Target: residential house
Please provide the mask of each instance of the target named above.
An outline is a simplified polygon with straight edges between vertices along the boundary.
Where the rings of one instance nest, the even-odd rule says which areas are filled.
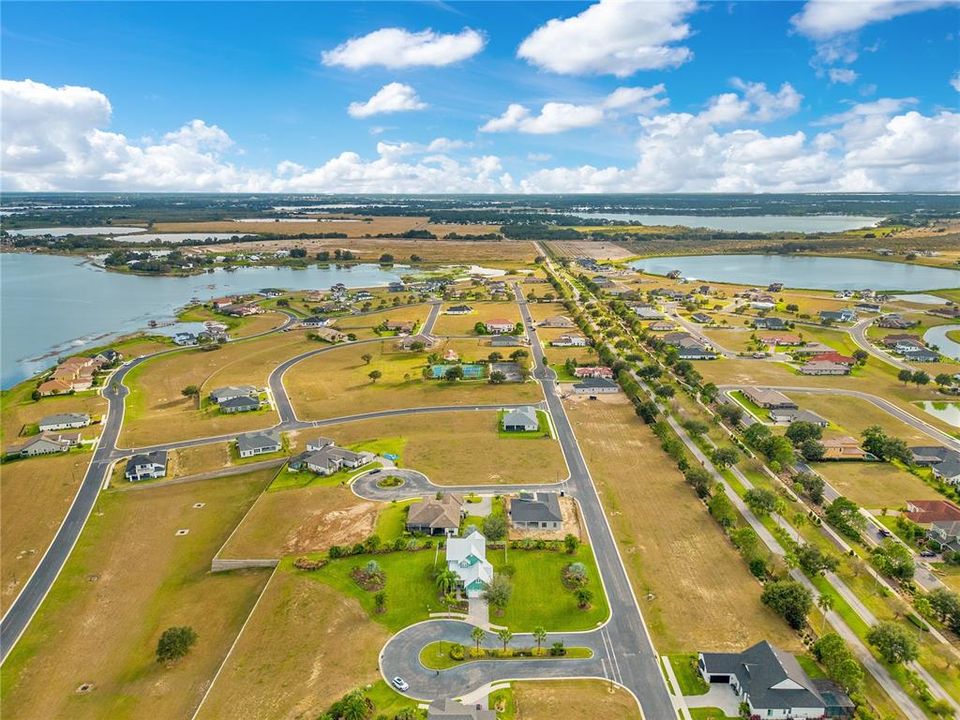
[[[165,476],[167,468],[167,450],[159,450],[133,456],[127,461],[124,475],[127,480],[132,482],[147,479],[155,479]]]
[[[412,350],[417,346],[422,345],[423,349],[435,347],[439,341],[435,336],[426,334],[419,334],[415,335],[408,335],[400,338],[396,344],[397,348],[401,350]]]
[[[758,406],[767,409],[795,409],[799,406],[788,397],[779,391],[754,387],[747,387],[742,389],[743,393],[748,400]]]
[[[437,699],[430,704],[427,709],[427,720],[497,720],[497,715],[495,711],[484,708],[480,705],[465,705],[456,700],[448,699]]]
[[[816,359],[819,362],[830,362],[843,365],[850,367],[854,366],[856,362],[855,358],[848,356],[842,354],[831,350],[830,352],[818,353]]]
[[[223,308],[222,312],[228,315],[238,317],[246,317],[254,315],[261,314],[265,312],[263,308],[257,305],[247,304],[238,304]]]
[[[107,349],[97,354],[94,358],[99,360],[106,365],[112,365],[122,360],[123,358],[122,354],[112,349]]]
[[[819,441],[824,450],[823,460],[847,460],[862,461],[876,458],[862,449],[859,443],[855,438],[848,436],[842,436],[834,438],[825,438]]]
[[[923,446],[910,448],[915,464],[930,467],[935,477],[945,482],[955,485],[960,485],[960,453],[944,446]]]
[[[856,320],[857,315],[855,310],[847,308],[837,310],[826,310],[820,311],[819,316],[821,322],[839,322],[837,323],[850,322]]]
[[[770,301],[764,300],[754,300],[749,303],[750,308],[763,311],[766,310],[771,310],[776,307],[776,303],[770,299]]]
[[[553,316],[545,319],[540,323],[540,327],[551,328],[571,328],[575,326],[575,324],[569,317],[563,316]]]
[[[764,335],[760,336],[761,341],[768,345],[779,346],[797,346],[802,344],[803,340],[798,335],[790,333],[779,333],[772,335]]]
[[[882,308],[880,304],[868,302],[862,302],[855,305],[855,310],[860,310],[866,312],[875,313],[879,313]]]
[[[387,331],[395,332],[400,335],[409,335],[413,332],[416,325],[415,321],[404,321],[386,320],[383,324],[383,328]]]
[[[442,493],[439,498],[435,496],[425,496],[421,502],[410,505],[405,526],[407,531],[435,535],[443,535],[452,536],[457,534],[460,523],[465,514],[463,496],[451,493]]]
[[[680,346],[678,354],[678,359],[683,360],[695,361],[706,360],[715,360],[719,356],[715,352],[699,345],[695,346],[690,345]]]
[[[331,327],[322,327],[316,329],[313,334],[314,336],[323,341],[333,344],[339,343],[347,340],[347,335]]]
[[[89,415],[85,413],[63,413],[46,416],[39,421],[38,427],[41,432],[85,427],[91,424],[91,419]]]
[[[257,388],[247,385],[241,386],[230,386],[213,389],[209,396],[210,401],[216,404],[220,404],[226,401],[238,398],[255,398],[259,395]]]
[[[241,396],[227,399],[218,404],[220,412],[227,414],[231,414],[258,410],[262,407],[259,397]]]
[[[558,494],[553,492],[521,492],[519,496],[510,500],[508,514],[514,527],[524,530],[542,530],[559,531],[563,529],[563,519]]]
[[[945,305],[947,306],[940,307],[927,311],[928,314],[951,319],[960,319],[960,306],[954,305]]]
[[[582,335],[578,334],[564,334],[551,341],[551,345],[557,347],[583,347],[588,345],[589,343],[588,339]]]
[[[611,380],[603,378],[586,378],[573,385],[573,392],[576,394],[585,394],[592,397],[601,394],[610,394],[619,392],[619,387],[617,383]]]
[[[876,320],[876,325],[881,328],[900,329],[907,329],[918,324],[918,321],[910,320],[903,318],[900,314],[891,313],[883,316]]]
[[[211,300],[211,304],[215,310],[219,310],[228,307],[232,305],[236,302],[236,299],[232,297],[222,297]]]
[[[712,318],[708,315],[704,313],[699,312],[691,315],[691,319],[698,323],[705,324],[709,324],[713,322]]]
[[[792,349],[790,353],[800,356],[823,355],[821,354],[836,352],[833,348],[825,344],[814,341],[815,342],[808,342],[804,345]]]
[[[456,573],[468,598],[476,598],[480,597],[484,589],[493,580],[493,566],[486,560],[485,551],[485,537],[476,530],[464,538],[449,538],[446,542],[446,560],[448,569]]]
[[[44,433],[30,438],[20,445],[8,447],[5,454],[9,456],[31,457],[41,455],[61,453],[67,452],[70,448],[80,444],[80,433],[63,434],[57,433]]]
[[[902,357],[907,361],[927,363],[934,362],[938,362],[940,358],[939,354],[927,348],[917,348],[902,352]]]
[[[288,466],[291,470],[298,470],[305,469],[320,475],[330,475],[345,468],[358,468],[368,463],[370,454],[358,453],[330,444],[320,449],[306,451],[295,456],[289,461]]]
[[[784,285],[782,282],[775,282],[769,284],[767,288],[767,292],[782,292]]]
[[[666,345],[676,347],[699,345],[701,344],[691,335],[685,332],[672,332],[662,337],[662,340]]]
[[[640,305],[632,307],[634,312],[641,320],[661,320],[665,317],[663,313],[654,307],[647,305]]]
[[[603,366],[586,366],[582,367],[576,367],[573,373],[576,378],[602,378],[613,379],[613,372],[611,368]]]
[[[516,323],[503,319],[493,319],[484,322],[484,325],[488,333],[496,335],[501,334],[508,334],[514,331]]]
[[[268,432],[254,432],[238,436],[236,440],[239,457],[244,458],[280,451],[281,447],[281,443],[278,437]]]
[[[445,314],[452,315],[464,315],[473,312],[473,308],[468,305],[463,304],[459,305],[455,305],[448,308],[445,312]]]
[[[934,521],[928,531],[928,537],[942,547],[941,550],[950,550],[954,552],[960,552],[960,520],[954,520],[950,521]]]
[[[698,668],[703,678],[709,683],[730,685],[735,693],[748,708],[747,716],[753,718],[774,718],[794,720],[819,720],[827,716],[827,706],[816,685],[801,667],[794,656],[775,647],[765,640],[739,653],[698,653]]]
[[[308,328],[321,328],[326,326],[333,322],[333,320],[329,318],[325,318],[318,316],[312,316],[305,319],[300,322],[301,327]]]
[[[754,318],[753,323],[754,327],[758,329],[777,330],[784,330],[788,328],[786,321],[780,318],[774,317],[763,317],[761,318]]]
[[[846,365],[830,362],[823,362],[816,360],[805,363],[800,368],[800,372],[805,375],[825,376],[826,375],[846,375],[850,373],[850,368]]]
[[[829,426],[829,421],[815,413],[811,411],[795,408],[785,408],[783,409],[774,409],[769,411],[769,417],[774,423],[781,424],[791,424],[795,422],[808,422],[823,427]]]
[[[63,380],[55,379],[42,382],[37,389],[41,396],[48,396],[68,393],[73,390],[71,383]]]
[[[668,321],[660,321],[650,324],[648,330],[655,332],[670,332],[676,329],[676,326],[672,323]]]
[[[892,349],[897,352],[903,352],[907,350],[917,349],[924,347],[923,343],[919,336],[907,333],[905,334],[889,334],[882,338],[881,342],[885,348]]]
[[[502,421],[503,430],[509,432],[536,432],[539,428],[539,421],[536,409],[531,406],[523,406],[505,412]]]
[[[903,513],[906,518],[921,525],[928,525],[935,522],[960,521],[960,507],[949,501],[943,500],[907,500],[907,512]]]

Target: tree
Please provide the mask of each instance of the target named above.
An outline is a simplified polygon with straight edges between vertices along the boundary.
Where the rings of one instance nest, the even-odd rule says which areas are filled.
[[[937,374],[934,380],[937,385],[942,388],[947,388],[953,384],[953,377],[950,375],[945,373]]]
[[[444,374],[444,380],[453,382],[460,380],[464,377],[464,372],[461,365],[454,365],[448,368],[447,368]]]
[[[765,584],[761,597],[762,602],[782,616],[793,629],[798,630],[802,628],[813,602],[810,592],[801,584],[793,580],[782,580]]]
[[[325,720],[368,720],[374,708],[373,702],[359,690],[355,690],[335,702],[321,718]]]
[[[904,369],[899,371],[897,376],[899,381],[901,381],[905,385],[911,381],[913,374],[910,370]]]
[[[580,542],[579,538],[575,535],[569,533],[564,536],[564,544],[567,554],[575,554],[579,546]]]
[[[180,626],[167,628],[159,638],[156,650],[156,657],[158,662],[173,662],[185,656],[198,639],[197,633],[190,626]]]
[[[500,574],[495,574],[491,582],[487,585],[482,594],[483,598],[487,601],[488,605],[501,613],[508,603],[512,594],[512,587],[508,579],[504,576]]]
[[[956,633],[960,632],[960,595],[953,591],[942,587],[935,589],[928,594],[927,598],[932,612],[937,616],[939,620],[945,624]]]
[[[822,428],[818,425],[814,423],[803,421],[798,421],[789,425],[784,435],[796,446],[799,446],[806,441],[811,439],[818,440],[822,438]]]
[[[504,653],[505,651],[506,653],[507,645],[513,637],[513,633],[507,628],[502,628],[497,631],[498,638],[502,641]]]
[[[745,502],[756,515],[763,516],[775,512],[778,504],[778,497],[773,491],[761,488],[752,488],[745,493],[744,498]]]
[[[869,357],[869,353],[862,349],[857,349],[852,353],[852,357],[856,360],[859,365],[865,365]]]
[[[655,402],[651,400],[647,400],[638,404],[635,411],[638,416],[647,424],[653,424],[656,420],[657,416],[660,412],[659,408]]]
[[[371,353],[365,353],[361,355],[361,359],[363,360],[365,364],[369,365],[373,357]]]
[[[539,655],[542,644],[547,638],[547,633],[545,629],[542,625],[539,625],[534,628],[533,632],[533,636],[537,643],[537,650]]]
[[[919,370],[912,373],[911,380],[918,388],[922,385],[926,385],[930,382],[930,378],[929,374],[921,370]]]
[[[698,466],[690,467],[684,472],[684,476],[687,482],[693,487],[699,498],[704,498],[710,495],[712,483],[712,477],[706,469]]]
[[[488,360],[491,363],[496,363],[501,361],[503,356],[500,352],[496,351],[489,353]]]
[[[476,643],[476,649],[479,655],[480,644],[484,638],[485,634],[483,628],[475,626],[471,631],[471,639]]]
[[[890,540],[886,540],[871,551],[871,561],[880,572],[903,581],[911,580],[915,572],[915,564],[912,554],[908,548],[898,542]]]
[[[841,638],[836,633],[828,633],[816,641],[813,646],[814,653],[817,658],[824,666],[829,677],[848,693],[852,693],[860,688],[864,675],[863,670],[856,658]]]
[[[700,391],[701,399],[708,404],[713,403],[717,398],[719,394],[719,390],[715,384],[711,382],[708,382],[701,387]]]
[[[794,483],[799,486],[811,501],[818,505],[822,503],[824,498],[823,493],[825,486],[825,480],[816,474],[804,472],[797,475],[793,478]]]
[[[506,375],[502,371],[496,370],[491,372],[489,378],[489,384],[502,384],[506,379]]]
[[[382,377],[382,372],[375,369],[368,373],[368,376],[371,380],[373,384],[378,379]]]
[[[866,636],[867,641],[878,651],[883,659],[891,664],[896,664],[909,662],[918,658],[918,643],[913,633],[895,622],[889,621],[883,621],[870,628]]]
[[[734,465],[738,463],[740,459],[739,454],[735,448],[731,447],[717,447],[711,454],[711,460],[714,465],[722,469],[726,467]]]
[[[491,514],[484,518],[482,525],[483,533],[488,540],[493,541],[498,541],[504,538],[506,534],[506,521],[503,515]]]
[[[386,610],[387,595],[385,591],[381,590],[376,592],[374,596],[375,608],[376,612],[382,613]]]
[[[720,406],[717,411],[721,418],[733,427],[739,426],[743,418],[744,413],[743,408],[738,405],[725,403]]]
[[[832,595],[822,594],[817,597],[816,605],[820,609],[823,616],[823,622],[821,630],[821,636],[825,627],[828,613],[833,609],[835,603]]]
[[[478,335],[483,335],[487,334],[487,330],[486,325],[482,322],[478,321],[474,326],[474,333]]]
[[[519,349],[514,351],[510,355],[510,359],[515,362],[518,362],[522,359],[529,357],[529,352],[523,349]]]
[[[181,394],[186,397],[198,397],[200,394],[200,390],[199,386],[195,385],[188,385],[181,390]]]
[[[719,491],[708,501],[708,507],[710,513],[721,527],[726,528],[732,528],[736,522],[737,516],[737,512],[724,491]]]
[[[866,520],[860,512],[857,504],[844,497],[840,496],[827,506],[825,513],[826,519],[843,534],[853,539],[858,539],[866,524]]]
[[[379,264],[394,264],[394,255],[387,253],[383,253],[379,259]]]
[[[593,594],[591,590],[585,587],[580,587],[576,589],[575,594],[579,608],[584,609],[588,608],[593,597]]]
[[[455,591],[459,581],[459,577],[452,569],[446,568],[437,573],[435,580],[436,587],[439,592],[445,595]]]
[[[802,544],[797,547],[795,554],[798,564],[807,574],[816,576],[822,574],[826,571],[831,571],[836,570],[839,560],[833,555],[822,551],[819,547],[808,544]]]

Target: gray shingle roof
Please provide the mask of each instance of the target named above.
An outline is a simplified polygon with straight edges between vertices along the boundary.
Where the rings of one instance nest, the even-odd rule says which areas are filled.
[[[539,428],[539,424],[536,409],[530,406],[523,406],[512,410],[506,413],[503,418],[503,427],[519,426]]]
[[[159,450],[136,455],[130,458],[127,462],[125,472],[132,472],[137,466],[141,466],[155,464],[166,466],[167,460],[167,451],[163,450]]]
[[[545,492],[536,492],[534,493],[523,493],[517,498],[512,500],[510,504],[510,515],[512,520],[519,523],[536,522],[562,522],[562,515],[557,494]]]
[[[278,439],[267,433],[251,433],[238,436],[237,440],[238,448],[241,452],[263,448],[278,448],[280,444]]]
[[[90,415],[83,413],[61,413],[43,417],[38,423],[39,427],[80,422],[90,423]]]

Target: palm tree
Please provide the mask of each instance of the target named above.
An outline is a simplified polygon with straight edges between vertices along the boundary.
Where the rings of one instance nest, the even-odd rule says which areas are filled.
[[[538,624],[533,631],[533,636],[537,643],[537,650],[539,655],[542,643],[547,639],[547,633],[544,627]]]
[[[832,596],[824,594],[820,594],[817,599],[817,607],[821,610],[823,617],[823,622],[821,632],[821,636],[825,628],[827,615],[834,606],[834,600]]]
[[[435,580],[437,589],[443,594],[447,594],[452,592],[456,589],[459,578],[455,572],[447,568],[438,573]]]
[[[481,641],[484,639],[485,633],[483,629],[479,626],[475,626],[471,632],[471,638],[476,644],[477,653],[479,654],[480,646]]]
[[[503,644],[503,649],[506,653],[507,645],[513,637],[513,633],[507,628],[503,628],[498,630],[497,634],[499,638]]]

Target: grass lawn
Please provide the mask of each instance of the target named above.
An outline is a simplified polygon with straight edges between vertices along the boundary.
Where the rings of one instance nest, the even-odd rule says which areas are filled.
[[[409,703],[391,690],[382,680],[377,667],[377,655],[390,634],[382,625],[372,620],[356,600],[285,566],[274,576],[213,688],[199,716],[203,720],[228,717],[317,717],[334,701],[357,687],[369,687],[368,693],[377,706],[376,712],[394,713]]]
[[[334,487],[342,485],[346,486],[356,476],[383,466],[378,462],[372,462],[358,468],[352,468],[344,469],[330,475],[320,475],[308,470],[292,471],[285,466],[282,472],[278,474],[267,490],[273,492],[318,486],[325,487]]]
[[[411,500],[400,502],[394,501],[387,505],[383,505],[377,517],[375,532],[384,542],[390,542],[404,534],[407,515],[407,508],[417,500]]]
[[[210,308],[199,305],[185,309],[177,318],[182,322],[196,322],[215,321],[227,325],[227,335],[232,338],[240,338],[258,334],[282,325],[287,319],[286,315],[278,312],[269,312],[242,318],[229,316],[215,312]]]
[[[676,677],[681,695],[692,696],[705,694],[709,690],[709,686],[700,674],[697,668],[697,654],[673,654],[668,657]]]
[[[742,391],[737,390],[730,393],[731,397],[739,404],[750,414],[760,421],[769,423],[768,411],[749,400]]]
[[[689,711],[693,720],[734,720],[736,719],[726,715],[723,711],[718,708],[708,707],[702,708],[690,708]]]
[[[476,662],[484,658],[471,658],[468,652],[464,661],[452,660],[449,653],[452,646],[451,641],[437,641],[428,644],[421,649],[419,656],[419,660],[426,668],[436,670],[443,670],[472,662]],[[516,655],[497,659],[510,661],[537,660],[546,659],[553,660],[588,659],[593,657],[593,651],[586,647],[565,647],[566,654],[562,656],[551,656],[544,645],[542,649],[543,654],[536,657],[520,656]],[[496,644],[491,648],[481,645],[482,649],[502,650],[502,645]]]
[[[269,480],[270,474],[261,472],[239,477],[158,488],[142,493],[103,492],[66,565],[24,636],[8,657],[1,675],[5,715],[21,718],[89,718],[190,717],[270,575],[268,569],[209,574],[210,558]],[[154,651],[162,629],[176,625],[192,625],[200,638],[188,657],[169,668],[155,662]],[[75,691],[84,681],[95,684],[91,693],[80,694]],[[176,531],[185,527],[190,534],[178,538]],[[206,504],[200,510],[192,506],[198,501]]]
[[[499,439],[538,439],[551,438],[550,424],[547,411],[537,410],[536,415],[538,420],[539,428],[533,431],[507,431],[503,429],[503,419],[507,411],[498,411],[497,418],[497,427]]]
[[[940,494],[911,473],[890,463],[872,462],[821,462],[810,464],[820,474],[839,492],[863,507],[871,509],[890,508],[898,508],[904,506],[907,500],[920,499],[940,499]]]
[[[4,464],[0,470],[0,584],[0,611],[5,612],[35,568],[56,532],[76,494],[91,459],[90,453],[69,453],[60,455],[32,458]]]
[[[566,407],[612,527],[654,643],[660,653],[688,652],[690,648],[724,651],[739,650],[764,638],[790,651],[802,649],[799,641],[782,620],[759,602],[761,588],[748,571],[746,565],[690,489],[649,428],[636,417],[630,403],[568,402]]]
[[[477,322],[483,322],[500,319],[515,323],[520,322],[521,318],[518,305],[512,301],[505,302],[491,301],[471,301],[445,304],[437,321],[434,328],[434,334],[442,336],[475,335],[474,328]],[[473,312],[465,315],[448,315],[444,313],[449,306],[467,304],[473,308]]]
[[[334,324],[335,328],[344,333],[356,335],[358,339],[374,338],[378,336],[375,329],[388,320],[401,321],[413,321],[417,323],[419,329],[425,321],[429,313],[429,306],[425,304],[395,307],[360,315],[349,315],[338,318]],[[390,337],[385,336],[385,341],[390,341]]]
[[[910,444],[930,445],[933,441],[929,436],[910,425],[905,423],[869,402],[858,398],[833,395],[822,395],[798,392],[790,392],[790,396],[803,408],[816,412],[837,425],[844,434],[859,438],[864,429],[872,425],[878,425],[889,434],[905,440]]]
[[[345,346],[297,364],[287,372],[284,382],[293,404],[300,418],[320,418],[385,409],[442,405],[510,403],[539,401],[542,396],[539,386],[532,382],[495,385],[482,381],[452,382],[424,379],[421,372],[426,363],[426,353],[395,352],[392,343],[385,341],[379,344],[360,346]],[[367,375],[373,370],[381,371],[382,377],[373,384]],[[369,365],[361,357],[366,354],[372,355]]]
[[[508,574],[513,587],[513,593],[502,616],[491,611],[490,618],[494,624],[508,626],[513,632],[531,632],[537,625],[542,625],[550,632],[588,630],[603,622],[609,615],[609,608],[591,548],[582,544],[574,556],[563,552],[508,550],[506,561],[502,550],[488,551],[488,558],[497,573]],[[594,594],[591,607],[585,610],[579,609],[573,592],[565,588],[562,582],[562,570],[572,562],[581,562],[586,566],[589,580],[588,587]]]
[[[549,483],[567,477],[568,473],[559,442],[544,437],[534,441],[520,441],[515,438],[501,438],[497,430],[497,411],[466,411],[414,415],[353,422],[323,427],[321,433],[334,439],[342,446],[350,447],[367,442],[402,438],[406,441],[400,452],[401,466],[422,472],[439,485],[523,483]]]
[[[516,682],[512,684],[516,720],[554,720],[558,718],[590,718],[594,720],[639,720],[641,716],[636,700],[626,691],[600,680],[560,680],[556,681],[532,681]]]
[[[36,425],[44,416],[69,412],[87,413],[95,423],[107,410],[107,401],[96,393],[87,391],[81,394],[52,396],[34,401],[31,396],[36,387],[36,381],[28,380],[0,393],[0,442],[3,446],[19,444],[21,438],[38,432]],[[67,430],[63,432],[80,432],[85,439],[98,436],[102,428],[98,423],[78,430]]]

